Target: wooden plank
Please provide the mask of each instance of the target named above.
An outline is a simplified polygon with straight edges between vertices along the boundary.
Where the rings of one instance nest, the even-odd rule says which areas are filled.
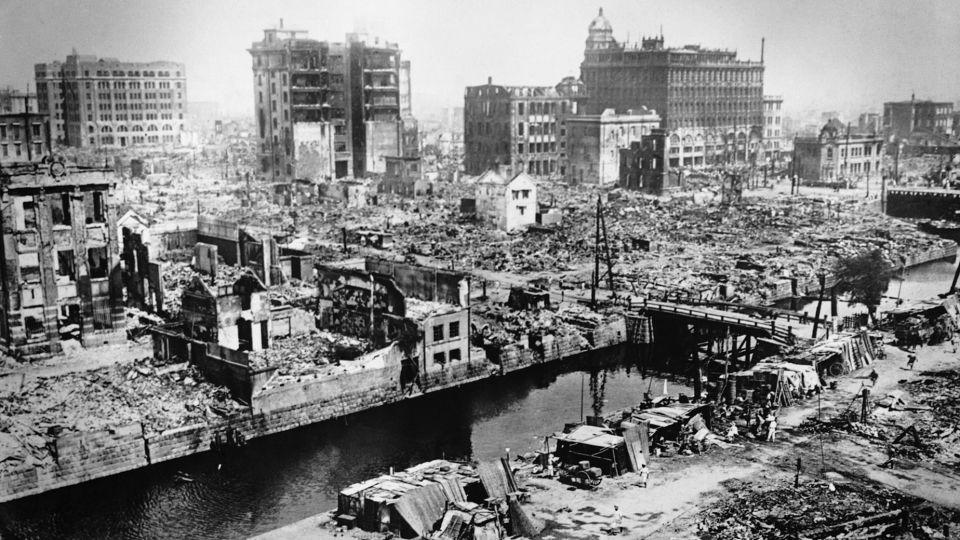
[[[650,455],[650,436],[649,421],[645,420],[641,420],[638,425],[638,429],[640,438],[640,444],[643,458],[645,463],[649,463]]]
[[[638,426],[631,422],[624,422],[620,424],[623,429],[623,436],[632,472],[633,471],[639,471],[642,463],[644,463],[639,432]]]

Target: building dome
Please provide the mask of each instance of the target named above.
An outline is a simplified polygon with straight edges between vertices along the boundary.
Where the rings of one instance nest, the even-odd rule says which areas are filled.
[[[595,32],[612,32],[612,28],[608,20],[604,17],[603,12],[603,8],[599,8],[599,12],[596,18],[592,20],[587,30],[592,33]]]

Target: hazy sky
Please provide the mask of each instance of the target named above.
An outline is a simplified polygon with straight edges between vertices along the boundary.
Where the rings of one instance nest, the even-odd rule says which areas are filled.
[[[403,0],[383,1],[275,0],[271,1],[177,0],[0,0],[0,85],[33,86],[33,63],[64,59],[70,51],[131,60],[172,60],[186,63],[189,101],[218,101],[227,114],[253,114],[251,61],[246,49],[282,17],[285,27],[308,30],[310,37],[338,41],[359,22],[371,34],[400,44],[405,58],[411,60],[415,114],[443,106],[462,105],[463,86],[485,83],[488,75],[499,83],[553,85],[566,75],[579,75],[587,26],[601,5],[619,41],[657,33],[662,24],[667,46],[694,43],[737,50],[742,58],[759,59],[761,37],[766,37],[765,93],[783,95],[788,112],[811,108],[850,111],[879,107],[884,100],[908,99],[912,90],[920,97],[955,101],[960,95],[960,0],[608,0],[601,2],[565,0]]]

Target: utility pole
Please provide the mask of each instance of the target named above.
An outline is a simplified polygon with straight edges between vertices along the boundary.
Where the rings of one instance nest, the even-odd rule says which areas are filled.
[[[608,287],[612,294],[614,290],[612,261],[611,259],[603,209],[601,196],[598,195],[596,211],[596,225],[594,255],[594,272],[592,282],[592,292],[591,301],[595,309],[596,305],[596,292],[599,286],[602,277],[600,273],[600,261],[602,256],[605,260],[606,264],[606,275]]]
[[[844,154],[844,158],[843,171],[845,183],[845,187],[849,188],[849,169],[848,160],[851,149],[850,146],[850,124],[848,121],[846,128],[846,136]]]
[[[821,313],[822,305],[824,300],[825,286],[825,279],[826,275],[822,271],[817,275],[820,286],[816,311],[813,325],[812,338],[816,339]]]

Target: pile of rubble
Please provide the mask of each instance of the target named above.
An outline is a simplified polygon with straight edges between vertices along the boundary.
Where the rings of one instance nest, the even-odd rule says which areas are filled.
[[[251,365],[255,370],[270,367],[277,367],[277,376],[287,376],[296,377],[323,373],[327,372],[325,366],[335,365],[342,361],[352,360],[373,350],[373,344],[369,340],[323,331],[313,331],[309,334],[283,339],[278,339],[271,342],[270,348],[251,352],[249,356]]]
[[[512,309],[502,304],[488,302],[473,306],[471,316],[475,334],[482,335],[486,342],[502,346],[513,343],[530,334],[579,335],[583,326],[599,324],[604,318],[599,314],[579,305],[565,302],[560,304],[556,310],[521,311]],[[572,322],[580,322],[580,326]]]
[[[797,427],[795,431],[806,433],[832,433],[841,432],[850,433],[881,441],[886,441],[890,438],[890,434],[885,428],[874,423],[864,423],[859,421],[860,417],[859,413],[851,410],[847,410],[827,419],[808,418]]]
[[[924,378],[903,383],[909,392],[914,402],[924,409],[914,414],[912,427],[916,430],[922,448],[927,449],[927,454],[935,454],[937,462],[960,469],[960,370],[953,369],[944,371],[920,373]]]
[[[0,398],[0,470],[27,461],[38,465],[50,458],[48,443],[64,433],[77,432],[94,432],[140,423],[147,433],[156,433],[182,426],[206,422],[242,409],[242,405],[234,401],[226,388],[207,383],[195,367],[187,363],[167,365],[155,364],[150,358],[126,362],[99,369],[40,378],[26,377],[20,388]]]
[[[208,275],[197,271],[190,264],[184,263],[170,262],[165,264],[162,269],[162,280],[164,288],[164,304],[163,308],[168,317],[172,319],[178,319],[181,308],[183,290],[192,282],[194,277],[199,276],[210,285],[231,285],[245,272],[244,268],[224,264],[220,264],[217,269],[217,275],[215,279]]]
[[[800,488],[786,487],[769,487],[769,481],[763,484],[736,480],[727,482],[728,493],[722,501],[701,513],[698,524],[702,537],[716,540],[754,538],[904,538],[946,538],[943,534],[945,527],[955,530],[960,523],[960,514],[923,504],[921,500],[881,486],[852,483],[803,482]]]

